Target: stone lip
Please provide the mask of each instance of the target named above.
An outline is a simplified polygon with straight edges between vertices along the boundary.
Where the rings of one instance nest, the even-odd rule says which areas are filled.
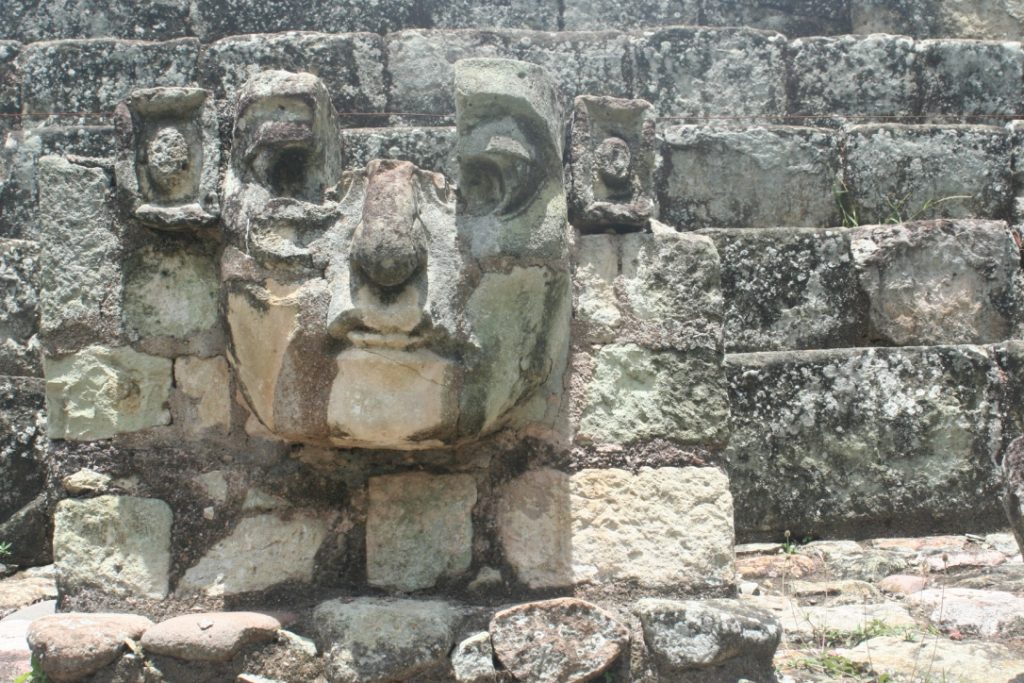
[[[123,647],[125,639],[138,640],[153,623],[147,618],[134,615],[99,613],[94,614],[78,613],[66,613],[42,617],[33,622],[28,630],[27,639],[32,652],[48,679],[57,683],[71,683],[96,672],[116,659]]]
[[[223,662],[230,661],[244,646],[272,641],[281,625],[277,618],[257,612],[225,612],[182,615],[162,622],[148,630],[142,638],[142,646],[149,653],[168,656],[190,661]]]

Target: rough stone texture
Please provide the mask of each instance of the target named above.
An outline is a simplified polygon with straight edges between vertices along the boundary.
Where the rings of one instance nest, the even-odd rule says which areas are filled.
[[[364,128],[346,128],[341,131],[345,163],[350,168],[362,168],[375,159],[398,159],[410,161],[424,169],[432,169],[442,173],[449,179],[458,178],[458,166],[455,153],[457,137],[454,127],[418,127]]]
[[[19,115],[21,111],[21,91],[18,76],[16,59],[20,52],[20,44],[13,41],[0,40],[0,134],[16,126],[19,122]]]
[[[657,670],[662,680],[703,682],[734,681],[740,678],[767,680],[773,677],[772,661],[783,632],[777,619],[770,613],[736,600],[684,601],[645,599],[637,603],[635,610],[640,618],[645,643],[653,654]]]
[[[839,166],[839,151],[835,135],[828,130],[790,126],[765,126],[737,130],[716,126],[687,126],[672,127],[664,132],[664,164],[666,168],[659,191],[663,220],[680,229],[711,227],[736,228],[779,226],[829,227],[841,220],[833,194]]]
[[[52,565],[44,568],[33,568],[13,575],[4,579],[0,584],[0,623],[18,619],[16,615],[27,607],[48,601],[52,602],[58,597],[56,584],[53,576]]]
[[[34,43],[25,47],[20,58],[20,68],[23,81],[23,114],[34,120],[63,120],[81,123],[96,122],[108,123],[109,114],[117,103],[134,89],[143,87],[188,85],[195,80],[195,67],[200,45],[195,39],[182,39],[162,42],[123,41],[107,39],[53,41]]]
[[[321,603],[313,613],[313,625],[317,647],[327,660],[327,676],[330,683],[385,683],[398,680],[411,680],[420,675],[425,675],[447,669],[449,665],[447,656],[454,643],[459,611],[451,604],[439,601],[387,600],[375,598],[358,598],[350,601],[340,599]]]
[[[61,501],[56,508],[54,535],[54,555],[59,585],[62,595],[75,595],[87,591],[95,591],[102,595],[145,597],[160,599],[167,595],[171,559],[170,554],[172,514],[169,506],[162,500],[106,495],[90,499]]]
[[[850,33],[847,0],[734,0],[727,2],[711,2],[704,0],[704,23],[714,26],[743,26],[777,31],[791,38],[803,36],[817,36]]]
[[[1015,0],[979,0],[968,2],[957,0],[849,0],[852,29],[856,33],[882,33],[905,34],[921,38],[973,38],[991,40],[1020,40],[1024,35],[1024,11]]]
[[[808,533],[838,537],[867,534],[894,525],[901,529],[955,529],[984,527],[1000,517],[990,450],[1001,429],[1001,414],[989,381],[994,365],[985,347],[964,346],[915,348],[757,353],[725,356],[733,415],[731,440],[724,456],[737,502],[737,529],[741,537],[779,535],[788,528],[797,539]],[[968,519],[962,514],[965,509],[973,510]]]
[[[609,0],[564,0],[563,5],[562,18],[564,29],[569,31],[598,30],[613,27],[620,29],[664,25],[695,25],[699,23],[700,0],[643,0],[639,2],[632,2],[627,5]]]
[[[63,478],[61,483],[64,488],[70,495],[74,496],[91,493],[99,493],[106,492],[110,487],[113,479],[108,475],[87,468],[83,468],[68,476]]]
[[[477,499],[476,483],[468,474],[443,476],[414,472],[372,478],[369,483],[369,504],[366,530],[367,540],[367,578],[372,585],[405,591],[432,587],[439,579],[458,575],[469,568],[472,557],[472,528],[471,511]]]
[[[786,94],[784,53],[786,42],[782,35],[748,29],[671,28],[661,31],[644,33],[634,39],[637,68],[637,95],[653,103],[660,115],[686,118],[712,116],[764,116],[786,114]]]
[[[929,619],[945,632],[956,630],[964,634],[986,637],[1018,637],[1024,634],[1024,619],[1021,615],[1024,610],[1024,599],[1008,592],[954,587],[927,589],[907,596],[907,602],[930,610]]]
[[[594,371],[581,398],[582,410],[576,437],[580,443],[623,444],[661,437],[685,444],[715,445],[725,441],[730,410],[722,368],[718,358],[704,359],[700,355],[669,351],[653,351],[629,343],[606,345],[593,354]]]
[[[929,40],[918,42],[915,46],[922,114],[970,115],[969,122],[983,122],[986,114],[1008,115],[1021,113],[1024,106],[1024,52],[1019,43],[960,40]],[[992,123],[1001,123],[1000,119],[993,119]]]
[[[581,683],[594,679],[613,665],[629,640],[629,630],[611,615],[593,604],[572,598],[557,599],[523,604],[496,613],[490,623],[491,640],[496,657],[517,679],[541,683]]]
[[[803,38],[790,42],[789,113],[803,116],[818,115],[824,121],[833,121],[844,116],[905,116],[918,112],[918,94],[914,68],[916,56],[913,42],[910,38],[881,35],[851,36]]]
[[[823,633],[852,634],[866,631],[869,624],[880,624],[889,629],[912,628],[917,624],[906,607],[899,603],[891,601],[869,604],[833,605],[802,605],[789,598],[777,596],[755,596],[743,598],[746,602],[774,614],[778,618],[788,643],[814,643]]]
[[[171,360],[135,352],[129,347],[108,348],[92,346],[70,356],[44,359],[44,372],[46,379],[47,430],[49,438],[88,441],[110,438],[116,434],[136,431],[169,423],[170,415],[165,405],[168,399],[172,380]]]
[[[232,405],[230,376],[227,362],[222,356],[212,358],[180,357],[174,361],[174,373],[175,385],[193,401],[194,413],[190,413],[191,423],[201,430],[212,429],[226,430],[230,427]]]
[[[123,614],[102,614],[65,613],[42,617],[33,622],[29,629],[28,640],[34,657],[49,680],[59,683],[72,683],[94,673],[114,660],[125,646],[125,639],[138,640],[153,623],[148,619],[141,616]]]
[[[164,252],[151,248],[144,248],[128,257],[124,266],[125,274],[124,314],[129,331],[141,337],[171,336],[186,339],[216,326],[219,319],[219,282],[216,266],[211,256],[190,251],[179,250]]]
[[[278,34],[239,35],[220,40],[206,47],[200,60],[199,72],[202,85],[213,90],[217,98],[234,99],[241,86],[259,71],[277,69],[315,74],[323,80],[338,112],[382,112],[385,106],[384,75],[384,46],[381,36],[363,33],[333,35],[313,32],[289,32]],[[349,117],[355,125],[371,125],[376,117]]]
[[[949,343],[971,344],[995,342],[1020,336],[1024,299],[1020,270],[1020,249],[1008,226],[1003,222],[962,220],[910,223],[892,226],[868,226],[854,229],[851,234],[851,249],[857,268],[862,290],[869,299],[869,338],[872,344],[903,346]]]
[[[570,475],[552,469],[540,469],[528,472],[507,483],[499,493],[496,513],[499,539],[506,560],[513,568],[519,581],[532,588],[548,588],[572,585],[572,500],[570,490]]]
[[[701,232],[715,242],[722,264],[721,286],[725,305],[724,341],[726,352],[739,352],[852,347],[863,343],[867,322],[867,302],[859,287],[858,274],[850,250],[849,231],[842,229],[765,228],[737,230],[707,230]]]
[[[189,0],[159,0],[143,3],[103,0],[9,0],[0,7],[0,38],[13,38],[27,42],[31,42],[66,38],[121,38],[139,40],[156,40],[181,37],[188,33]]]
[[[1010,216],[1012,201],[1009,137],[1004,129],[982,126],[909,126],[893,124],[855,126],[848,131],[845,144],[844,184],[850,213],[861,224],[895,222],[929,218],[970,217],[1004,219]]]
[[[7,377],[0,375],[0,524],[0,539],[11,544],[12,555],[3,560],[21,564],[28,564],[39,551],[40,539],[48,538],[48,523],[31,514],[19,524],[15,517],[16,513],[37,500],[45,499],[47,495],[47,477],[49,466],[43,407],[43,381],[32,378]]]
[[[496,680],[497,672],[493,662],[494,653],[489,633],[485,631],[469,637],[459,643],[452,654],[451,659],[455,679],[457,683],[489,683]]]
[[[880,636],[865,641],[852,648],[840,648],[834,651],[836,655],[862,666],[869,666],[875,674],[911,678],[921,675],[922,668],[947,679],[981,683],[993,680],[1013,680],[1024,668],[1024,662],[1015,651],[999,643],[955,642],[941,636],[911,640],[898,636]],[[923,668],[922,662],[928,663]]]
[[[189,661],[206,662],[224,662],[233,658],[244,646],[271,642],[281,625],[277,618],[254,612],[218,612],[183,615],[169,619],[147,629],[140,642],[147,653],[169,656]]]
[[[328,534],[329,518],[314,513],[292,510],[281,515],[271,513],[242,518],[230,534],[213,546],[196,565],[187,570],[178,585],[177,592],[182,595],[201,593],[212,596],[231,596],[267,589],[286,582],[310,582],[313,577],[316,555]]]

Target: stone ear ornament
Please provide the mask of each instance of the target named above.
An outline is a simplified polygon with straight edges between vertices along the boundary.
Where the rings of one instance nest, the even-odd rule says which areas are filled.
[[[212,94],[202,88],[160,87],[135,91],[116,108],[114,116],[117,145],[115,171],[120,201],[127,211],[142,223],[158,229],[176,231],[214,223],[220,214],[218,187],[220,144],[217,132],[217,119]]]

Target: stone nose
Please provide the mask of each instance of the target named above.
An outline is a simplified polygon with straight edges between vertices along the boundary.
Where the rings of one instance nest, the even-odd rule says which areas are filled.
[[[425,229],[418,215],[417,199],[414,185],[416,167],[407,161],[376,160],[369,164],[366,190],[361,221],[355,232],[351,253],[354,263],[373,284],[385,289],[397,288],[409,281],[425,264],[427,251]]]

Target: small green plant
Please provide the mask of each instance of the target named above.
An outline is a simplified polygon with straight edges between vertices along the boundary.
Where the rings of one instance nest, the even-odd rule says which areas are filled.
[[[797,666],[811,672],[829,675],[835,677],[853,677],[858,681],[871,674],[869,667],[853,661],[845,657],[829,652],[821,652],[801,660]],[[882,680],[871,678],[870,680]]]
[[[883,636],[898,636],[909,642],[915,642],[916,636],[914,630],[908,627],[895,627],[881,620],[874,619],[851,631],[844,631],[832,629],[827,629],[816,639],[825,648],[850,648],[870,639]]]
[[[784,554],[791,555],[797,554],[801,546],[806,545],[812,541],[812,536],[805,536],[799,541],[794,541],[790,531],[787,529],[784,533],[784,540],[781,546],[781,549]]]
[[[10,556],[12,552],[11,548],[11,544],[8,542],[0,542],[0,561],[6,557]]]
[[[842,216],[842,223],[843,227],[858,227],[860,224],[857,207],[849,198],[850,192],[844,181],[839,180],[833,191],[833,195],[837,206]]]
[[[31,670],[14,679],[13,683],[49,683],[45,674],[39,664],[37,659],[33,656],[31,660]]]
[[[910,198],[910,193],[897,200],[886,198],[886,202],[889,206],[890,212],[885,221],[886,223],[895,224],[916,220],[921,217],[926,215],[933,209],[945,203],[958,200],[968,200],[974,198],[970,195],[957,195],[928,199],[915,211],[907,212],[907,204]]]

